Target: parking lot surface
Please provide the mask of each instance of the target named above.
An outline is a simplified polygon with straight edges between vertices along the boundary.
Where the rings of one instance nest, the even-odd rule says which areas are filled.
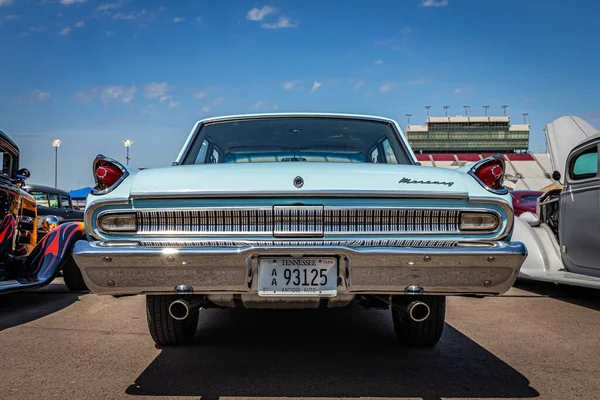
[[[0,399],[57,398],[200,398],[207,400],[234,398],[420,398],[428,400],[452,398],[503,398],[593,399],[600,398],[600,292],[535,283],[520,283],[506,295],[495,298],[449,298],[447,322],[441,342],[434,349],[408,349],[395,342],[389,313],[353,307],[331,310],[281,311],[245,310],[203,310],[194,344],[182,347],[157,349],[148,334],[143,296],[114,298],[110,296],[71,293],[58,281],[39,291],[0,296]]]

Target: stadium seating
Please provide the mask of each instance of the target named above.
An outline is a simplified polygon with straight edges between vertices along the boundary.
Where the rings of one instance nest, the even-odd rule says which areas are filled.
[[[552,169],[548,153],[526,153],[522,154],[504,154],[502,155],[506,163],[506,177],[505,182],[506,186],[512,189],[527,190],[538,190],[554,183],[551,179]],[[418,160],[422,165],[442,168],[455,169],[465,165],[472,164],[493,154],[460,153],[456,154],[436,153],[429,154],[416,154]]]

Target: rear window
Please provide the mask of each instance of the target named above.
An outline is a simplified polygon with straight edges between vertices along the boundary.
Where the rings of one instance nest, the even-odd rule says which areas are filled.
[[[537,201],[537,200],[539,197],[539,195],[526,195],[528,196],[523,196],[522,199],[524,201]]]
[[[409,158],[401,144],[395,130],[387,123],[376,121],[344,118],[304,117],[277,117],[208,123],[198,132],[181,164],[241,163],[254,162],[264,163],[279,162],[347,162],[372,163],[410,164]]]

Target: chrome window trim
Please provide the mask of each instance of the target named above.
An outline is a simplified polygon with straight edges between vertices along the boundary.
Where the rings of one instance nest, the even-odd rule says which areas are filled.
[[[180,165],[187,155],[195,138],[199,133],[203,126],[215,123],[225,123],[234,121],[260,119],[279,118],[322,118],[343,119],[369,121],[388,124],[392,129],[409,162],[407,165],[417,165],[416,157],[408,144],[407,140],[398,124],[395,120],[388,118],[375,116],[351,114],[329,113],[263,113],[261,114],[244,114],[209,118],[198,121],[195,125],[185,142],[173,165]]]

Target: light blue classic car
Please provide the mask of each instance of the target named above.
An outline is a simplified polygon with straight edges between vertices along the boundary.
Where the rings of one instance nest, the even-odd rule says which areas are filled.
[[[390,308],[397,336],[405,345],[434,346],[439,340],[444,326],[446,295],[496,295],[507,291],[513,284],[528,252],[522,243],[510,241],[513,225],[512,199],[503,185],[504,163],[501,157],[491,157],[457,171],[420,166],[396,121],[379,117],[331,114],[266,114],[213,118],[200,121],[194,127],[172,167],[138,171],[99,155],[92,165],[97,185],[90,195],[84,218],[87,240],[76,243],[74,257],[90,290],[101,295],[146,294],[149,331],[157,344],[166,345],[189,342],[196,332],[199,309],[208,307],[291,308],[344,307],[355,301],[369,308]]]

